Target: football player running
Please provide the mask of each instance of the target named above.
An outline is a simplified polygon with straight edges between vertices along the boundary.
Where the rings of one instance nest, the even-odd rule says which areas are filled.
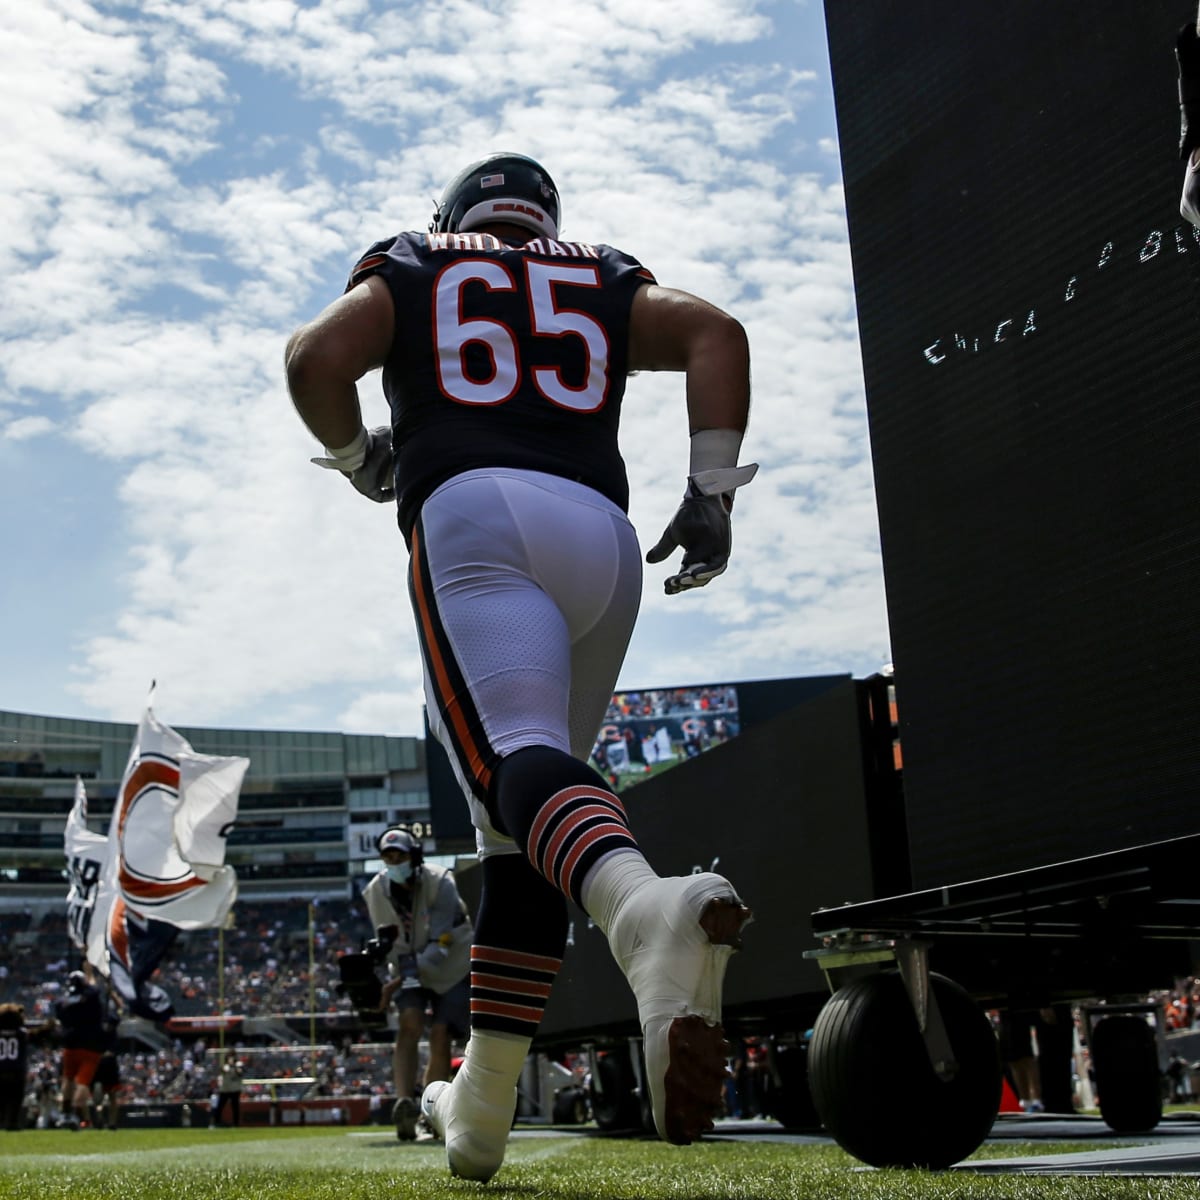
[[[1200,226],[1200,12],[1196,20],[1187,22],[1179,31],[1176,42],[1181,123],[1180,138],[1180,155],[1185,163],[1185,174],[1180,203],[1180,214],[1195,226]]]
[[[728,880],[714,873],[659,878],[641,853],[618,797],[586,761],[612,694],[635,621],[643,579],[637,536],[627,517],[628,483],[616,436],[626,377],[634,371],[683,371],[691,437],[690,470],[681,504],[646,560],[657,564],[681,548],[683,561],[664,582],[668,595],[703,587],[727,568],[734,494],[758,469],[737,464],[749,412],[749,351],[740,322],[694,295],[658,285],[647,268],[619,249],[561,238],[559,192],[543,166],[523,155],[502,152],[470,165],[448,183],[427,233],[406,232],[374,244],[354,265],[344,294],[291,336],[285,353],[289,392],[302,421],[327,450],[317,463],[340,471],[371,500],[394,503],[410,553],[409,591],[422,649],[430,726],[446,748],[471,810],[482,867],[482,892],[471,953],[471,1041],[454,1082],[430,1084],[421,1109],[445,1143],[451,1173],[474,1181],[491,1179],[503,1161],[519,1077],[566,947],[569,896],[603,932],[637,999],[654,1121],[665,1140],[684,1145],[702,1136],[720,1110],[726,1051],[720,1020],[723,973],[750,913]],[[355,383],[381,366],[391,428],[365,429]]]

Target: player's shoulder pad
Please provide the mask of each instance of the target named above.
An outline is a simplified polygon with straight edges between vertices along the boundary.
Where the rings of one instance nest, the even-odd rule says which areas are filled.
[[[369,247],[358,259],[351,270],[344,291],[348,291],[376,272],[387,262],[390,252],[402,235],[397,235],[376,242]]]
[[[639,282],[654,284],[658,282],[654,274],[633,255],[616,247],[602,243],[594,246],[602,257],[607,259],[617,267],[621,274],[632,277]]]

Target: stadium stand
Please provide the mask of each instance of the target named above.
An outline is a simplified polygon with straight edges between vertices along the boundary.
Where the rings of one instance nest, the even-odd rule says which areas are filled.
[[[359,1027],[350,1002],[338,993],[337,957],[358,950],[371,932],[361,907],[342,899],[314,903],[311,936],[307,902],[258,902],[236,905],[233,929],[181,932],[153,978],[173,998],[177,1015],[159,1034],[156,1047],[130,1037],[123,1038],[120,1057],[123,1103],[188,1103],[200,1122],[215,1089],[221,1049],[234,1053],[244,1065],[245,1101],[303,1099],[386,1096],[391,1090],[391,1045]],[[32,912],[0,913],[0,937],[23,952],[9,955],[0,967],[0,1000],[23,1004],[29,1026],[44,1028],[30,1055],[26,1122],[53,1123],[60,1054],[48,1027],[66,972],[77,964],[78,954],[70,951],[64,913],[51,909],[36,917]],[[274,1023],[257,1022],[251,1035],[233,1018],[275,1018]],[[303,1040],[309,1029],[320,1029],[320,1040]],[[231,1018],[223,1035],[218,1029],[220,1016]],[[253,1080],[278,1080],[274,1086]]]

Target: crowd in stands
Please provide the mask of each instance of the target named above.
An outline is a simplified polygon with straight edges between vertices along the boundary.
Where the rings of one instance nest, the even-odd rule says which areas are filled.
[[[362,907],[347,900],[314,902],[310,912],[308,903],[238,902],[232,928],[180,932],[152,979],[169,994],[178,1017],[352,1014],[354,1006],[338,992],[338,956],[359,950],[372,932]],[[386,1095],[391,1089],[391,1044],[378,1045],[365,1033],[330,1044],[262,1047],[231,1036],[224,1049],[242,1061],[245,1079],[313,1079],[294,1088],[275,1088],[280,1098]],[[0,940],[19,952],[6,955],[0,965],[0,1001],[22,1004],[28,1028],[48,1027],[68,972],[81,965],[80,954],[69,941],[64,909],[0,913]],[[125,1101],[183,1100],[206,1105],[215,1089],[222,1059],[216,1033],[174,1036],[170,1046],[156,1051],[141,1043],[125,1043],[120,1058]],[[55,1106],[61,1051],[50,1038],[35,1039],[29,1062],[29,1104],[44,1111]],[[243,1094],[249,1099],[270,1094],[268,1086],[247,1081]]]
[[[304,903],[238,903],[233,928],[181,933],[153,979],[174,999],[178,1016],[243,1016],[351,1014],[353,1005],[338,993],[337,957],[358,950],[372,933],[360,905],[342,899],[312,905]],[[171,1044],[157,1050],[140,1043],[124,1042],[120,1058],[125,1101],[185,1101],[206,1107],[216,1089],[223,1053],[232,1054],[242,1065],[245,1098],[271,1097],[271,1088],[255,1079],[297,1079],[296,1085],[275,1085],[278,1099],[363,1096],[386,1097],[391,1091],[391,1045],[386,1030],[322,1037],[316,1045],[255,1045],[231,1031],[222,1045],[217,1034],[170,1034]],[[52,907],[43,913],[0,912],[0,941],[13,949],[0,962],[0,1001],[23,1004],[27,1026],[48,1026],[67,972],[80,965],[80,955],[69,943],[64,912]],[[1169,1037],[1200,1031],[1200,977],[1186,977],[1150,997],[1159,1007],[1161,1031]],[[761,1110],[762,1047],[751,1038],[731,1060],[730,1112],[749,1116]],[[29,1060],[29,1105],[45,1114],[56,1108],[61,1051],[50,1037],[35,1040]],[[1180,1099],[1194,1095],[1200,1062],[1189,1044],[1176,1090]]]
[[[305,903],[239,904],[235,908],[235,927],[225,930],[181,931],[157,971],[153,981],[172,997],[176,1015],[261,1015],[265,1013],[350,1012],[353,1006],[335,991],[339,978],[336,960],[342,953],[357,951],[371,932],[363,910],[347,901],[328,901],[313,905],[312,967],[310,984],[309,909]],[[31,913],[0,913],[0,938],[12,946],[27,947],[31,953],[10,955],[0,965],[0,1001],[23,1003],[28,1024],[49,1019],[65,973],[78,964],[78,952],[70,945],[64,913],[51,909],[36,920]]]
[[[671,716],[678,717],[737,711],[738,703],[736,688],[729,686],[713,686],[709,687],[682,688],[619,693],[613,696],[605,716],[605,722],[617,722],[640,718],[662,719]]]
[[[1164,1024],[1168,1031],[1200,1030],[1200,977],[1187,977],[1177,981],[1172,989],[1157,993],[1152,997],[1162,1005]]]
[[[125,1051],[120,1055],[121,1103],[186,1102],[198,1113],[210,1110],[221,1072],[222,1054],[233,1056],[239,1064],[244,1080],[242,1095],[245,1100],[311,1100],[316,1098],[387,1097],[392,1094],[391,1043],[346,1040],[338,1044],[255,1047],[233,1039],[223,1049],[213,1041],[176,1039],[170,1048],[157,1051]],[[60,1050],[42,1044],[31,1049],[26,1104],[30,1114],[29,1124],[53,1125],[58,1115]]]
[[[272,905],[239,905],[236,911],[237,926],[222,935],[212,929],[181,934],[156,981],[174,998],[177,1015],[185,1016],[216,1013],[254,1015],[266,1013],[351,1012],[353,1007],[335,991],[339,978],[336,961],[340,954],[357,951],[372,932],[363,912],[343,900],[312,906],[311,966],[308,905],[300,904]]]

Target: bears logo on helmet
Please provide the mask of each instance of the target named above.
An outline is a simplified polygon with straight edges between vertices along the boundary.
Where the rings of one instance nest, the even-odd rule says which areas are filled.
[[[468,232],[492,221],[512,224],[550,238],[558,238],[561,211],[558,191],[548,172],[532,158],[516,153],[501,152],[493,154],[463,169],[447,185],[430,224],[430,232]]]

